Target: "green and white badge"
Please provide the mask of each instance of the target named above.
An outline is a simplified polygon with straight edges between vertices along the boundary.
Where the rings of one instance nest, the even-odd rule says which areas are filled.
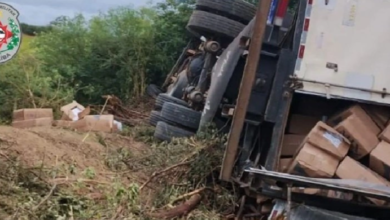
[[[16,9],[9,5],[4,3],[0,3],[0,64],[4,63],[8,61],[14,57],[17,53],[20,47],[22,35],[20,25],[18,19],[19,13]]]

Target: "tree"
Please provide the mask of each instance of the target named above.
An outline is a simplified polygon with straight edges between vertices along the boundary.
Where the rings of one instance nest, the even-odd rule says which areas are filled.
[[[43,33],[36,39],[37,57],[44,62],[43,71],[59,74],[64,80],[62,84],[75,89],[75,99],[81,102],[92,103],[97,103],[101,101],[101,95],[108,94],[113,94],[126,101],[142,96],[146,85],[151,82],[160,84],[170,70],[189,38],[185,27],[191,13],[191,6],[187,3],[179,3],[172,1],[167,1],[152,7],[137,9],[122,7],[117,8],[86,21],[81,14],[73,18],[63,17],[58,18],[50,24],[51,31]]]
[[[30,25],[25,23],[21,23],[20,25],[21,27],[22,33],[30,36],[34,36],[43,32],[48,31],[50,30],[50,26],[40,26]]]

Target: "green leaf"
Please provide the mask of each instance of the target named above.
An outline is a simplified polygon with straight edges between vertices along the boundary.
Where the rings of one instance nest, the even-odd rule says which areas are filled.
[[[13,37],[15,38],[12,38],[11,42],[16,45],[20,42],[20,39],[17,37]]]
[[[14,45],[12,43],[8,43],[7,45],[7,49],[10,50],[14,49]]]

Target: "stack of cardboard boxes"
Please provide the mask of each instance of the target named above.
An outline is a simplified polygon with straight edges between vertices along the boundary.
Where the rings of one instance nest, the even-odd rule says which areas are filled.
[[[40,127],[43,126],[51,126],[53,121],[53,110],[51,109],[21,109],[13,112],[13,120],[12,125],[13,127],[22,128]]]
[[[290,124],[287,129],[287,135],[285,133],[282,145],[281,158],[279,162],[279,171],[284,172],[289,164],[290,164],[295,153],[298,149],[306,136],[317,123],[322,118],[318,117],[308,116],[303,115],[293,114],[290,118]]]
[[[68,127],[82,131],[98,131],[109,132],[121,130],[121,124],[114,120],[114,115],[90,115],[90,108],[88,107],[86,108],[75,101],[60,108],[63,114],[61,120],[57,120],[55,123],[56,126],[63,127]]]
[[[19,128],[27,128],[43,126],[48,126],[67,127],[75,129],[81,131],[96,131],[111,132],[115,131],[122,130],[122,124],[119,122],[114,120],[114,115],[90,115],[90,108],[88,107],[86,108],[75,101],[65,106],[61,107],[62,116],[60,120],[53,121],[53,109],[23,109],[17,110],[13,112],[13,121],[12,126]]]
[[[390,126],[386,126],[390,115],[388,112],[386,116],[371,109],[370,111],[363,109],[360,105],[355,105],[323,122],[318,120],[314,125],[314,120],[303,122],[301,117],[301,121],[295,125],[298,127],[304,123],[303,130],[295,129],[291,122],[288,131],[290,134],[285,136],[282,151],[282,157],[289,156],[294,151],[292,158],[281,158],[279,167],[280,171],[289,173],[299,175],[317,178],[333,178],[359,180],[380,185],[390,186],[390,147]],[[332,191],[307,189],[297,189],[302,192],[312,194],[319,194],[337,198],[347,199],[352,200],[352,195],[345,193],[337,193]],[[383,201],[367,198],[372,202],[378,205],[383,205]],[[303,135],[306,131],[308,135]],[[310,126],[313,127],[307,131]]]

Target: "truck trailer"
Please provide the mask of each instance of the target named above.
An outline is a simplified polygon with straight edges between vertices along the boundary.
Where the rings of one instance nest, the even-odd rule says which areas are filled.
[[[218,127],[227,128],[228,138],[220,176],[220,180],[234,182],[244,189],[248,198],[276,198],[287,201],[283,214],[292,215],[295,203],[301,203],[334,212],[349,214],[351,217],[327,219],[359,219],[353,216],[370,219],[388,219],[390,195],[390,137],[389,121],[390,117],[390,99],[387,87],[390,83],[388,55],[390,50],[385,33],[390,33],[390,27],[382,24],[390,19],[390,2],[381,0],[299,0],[292,13],[288,11],[289,0],[261,0],[257,10],[242,1],[230,0],[208,5],[201,1],[196,5],[195,16],[201,11],[217,14],[234,22],[226,22],[221,26],[225,33],[214,33],[211,29],[187,27],[203,37],[189,43],[171,74],[166,91],[157,97],[156,110],[151,117],[152,124],[156,125],[156,138],[169,141],[173,137],[183,137],[195,134],[210,123],[215,123]],[[251,11],[252,20],[234,15],[236,5]],[[228,26],[239,22],[243,28],[237,32],[238,25]],[[229,30],[237,33],[226,37]],[[280,213],[280,209],[274,208],[273,213]],[[270,219],[277,219],[272,213]]]

